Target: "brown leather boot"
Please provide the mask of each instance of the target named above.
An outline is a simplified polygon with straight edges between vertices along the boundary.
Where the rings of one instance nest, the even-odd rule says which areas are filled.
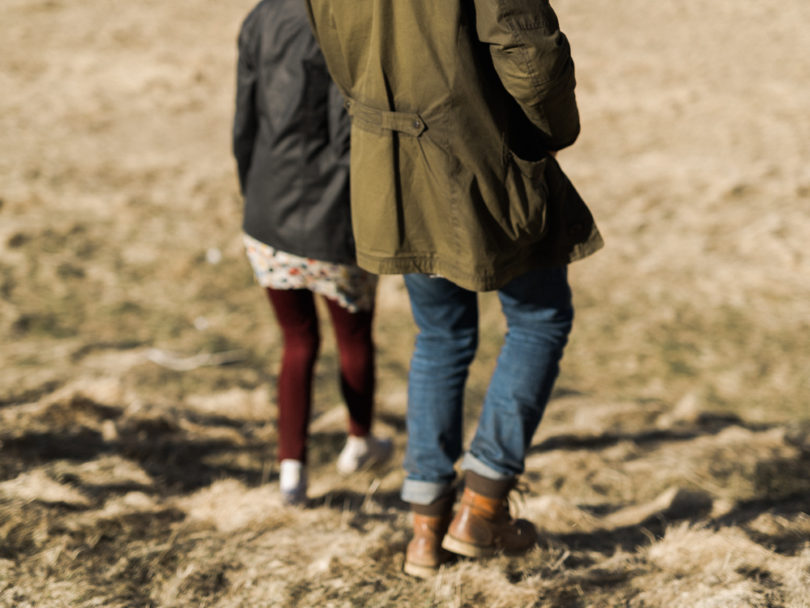
[[[441,547],[442,539],[446,532],[451,518],[454,495],[450,495],[429,506],[412,505],[414,535],[407,547],[405,561],[403,569],[406,574],[421,578],[428,578],[434,576],[441,565],[449,560],[453,556]]]
[[[498,551],[513,554],[525,553],[537,543],[537,533],[535,527],[531,522],[521,519],[512,519],[509,513],[507,495],[514,485],[514,479],[507,482],[493,482],[468,471],[466,475],[466,486],[461,500],[460,507],[451,523],[442,543],[442,547],[455,553],[469,557],[487,557]],[[481,490],[485,491],[488,495],[482,494]]]

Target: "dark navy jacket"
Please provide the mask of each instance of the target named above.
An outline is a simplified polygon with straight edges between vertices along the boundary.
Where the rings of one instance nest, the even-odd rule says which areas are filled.
[[[233,146],[244,203],[243,229],[249,235],[275,248],[297,255],[331,262],[354,263],[354,253],[349,204],[349,150],[350,120],[345,110],[342,97],[329,77],[323,57],[311,31],[304,2],[300,0],[262,0],[243,21],[238,41],[236,108],[233,127]]]

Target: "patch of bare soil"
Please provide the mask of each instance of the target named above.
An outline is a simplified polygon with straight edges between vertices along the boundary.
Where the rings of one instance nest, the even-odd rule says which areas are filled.
[[[576,52],[583,135],[560,159],[592,206],[609,244],[599,255],[571,267],[578,316],[557,389],[526,460],[528,491],[515,499],[514,510],[538,524],[540,543],[528,556],[449,563],[434,580],[417,581],[400,572],[410,521],[399,496],[408,359],[414,332],[400,278],[383,278],[376,329],[379,352],[378,432],[395,439],[396,456],[389,467],[343,479],[333,469],[345,433],[331,332],[327,327],[317,376],[309,506],[304,509],[283,508],[277,486],[274,386],[280,338],[240,247],[241,208],[229,146],[237,26],[253,2],[78,0],[4,0],[0,11],[0,270],[0,607],[486,606],[671,608],[808,607],[810,583],[810,277],[808,205],[810,201],[810,37],[810,4],[803,0],[698,3],[694,0],[553,2]],[[481,347],[470,378],[468,424],[470,434],[504,330],[494,294],[483,294]]]

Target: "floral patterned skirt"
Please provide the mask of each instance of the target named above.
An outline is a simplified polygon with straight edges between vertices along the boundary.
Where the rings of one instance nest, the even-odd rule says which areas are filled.
[[[352,312],[360,310],[368,311],[373,308],[378,277],[354,265],[332,263],[298,256],[278,250],[243,233],[245,249],[257,280],[261,286],[281,290],[306,289],[330,299]]]

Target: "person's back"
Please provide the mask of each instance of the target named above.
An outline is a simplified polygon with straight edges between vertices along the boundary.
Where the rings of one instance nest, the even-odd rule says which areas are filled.
[[[352,211],[360,266],[379,273],[403,273],[418,331],[409,373],[406,472],[401,494],[413,511],[414,535],[406,550],[404,571],[415,576],[432,576],[448,559],[448,552],[480,558],[498,551],[525,552],[537,542],[532,522],[512,519],[506,498],[525,466],[525,456],[549,398],[574,316],[565,265],[598,249],[602,242],[589,211],[555,161],[553,152],[574,142],[579,132],[573,66],[568,43],[547,0],[307,0],[329,69],[349,101],[352,124]],[[497,289],[508,329],[483,405],[475,433],[462,464],[466,481],[459,508],[453,516],[455,464],[462,452],[464,387],[478,342],[477,291]]]
[[[285,503],[305,504],[307,487],[308,426],[312,407],[313,375],[321,338],[314,294],[323,296],[334,329],[339,353],[341,391],[349,413],[347,443],[337,460],[337,470],[345,475],[388,459],[392,452],[392,441],[375,437],[372,432],[376,362],[372,326],[377,277],[356,266],[349,214],[349,118],[344,109],[342,97],[333,84],[307,18],[305,5],[299,0],[261,0],[245,19],[239,32],[236,98],[232,143],[240,185],[245,200],[243,224],[245,249],[258,283],[264,287],[283,335],[283,354],[278,380],[278,434],[279,484]]]
[[[293,254],[338,263],[355,263],[354,246],[349,214],[349,119],[343,107],[343,99],[329,76],[319,47],[312,34],[304,5],[298,0],[262,0],[246,17],[240,31],[239,45],[240,49],[233,145],[241,188],[245,198],[243,229],[253,238]]]
[[[574,73],[567,40],[558,28],[556,16],[546,2],[519,0],[462,2],[423,0],[396,1],[310,0],[312,15],[329,68],[349,102],[353,121],[353,218],[360,266],[377,273],[425,272],[438,274],[472,290],[494,289],[533,267],[563,264],[588,255],[602,244],[591,215],[548,152],[572,144],[580,129],[574,94]]]

